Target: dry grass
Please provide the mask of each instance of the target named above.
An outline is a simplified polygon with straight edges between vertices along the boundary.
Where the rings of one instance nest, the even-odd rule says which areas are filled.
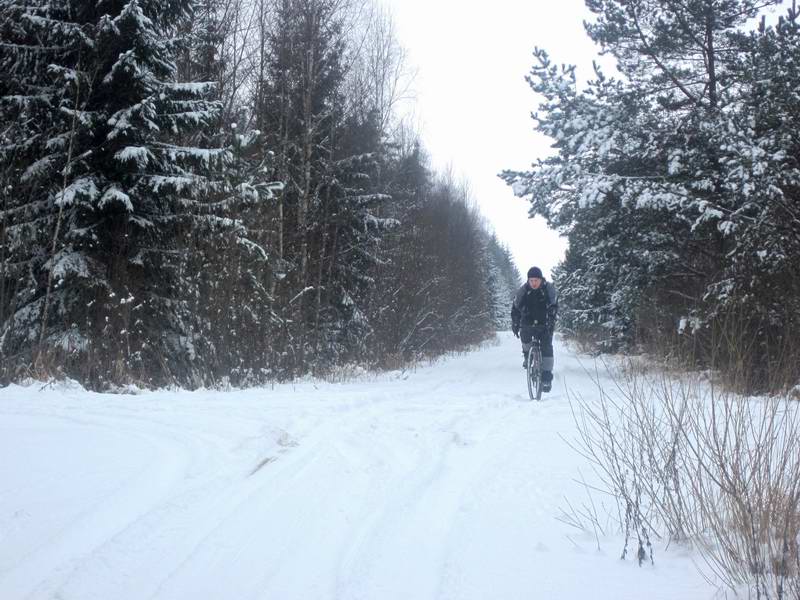
[[[600,389],[596,400],[573,398],[573,410],[580,434],[575,447],[592,463],[606,490],[616,498],[619,524],[626,535],[623,557],[634,551],[640,563],[652,559],[652,541],[658,538],[690,544],[699,549],[705,561],[705,574],[732,590],[747,588],[755,599],[800,599],[798,544],[800,533],[800,405],[786,396],[750,399],[716,387],[712,382],[675,377],[666,371],[649,369],[637,364],[623,370],[613,390]]]

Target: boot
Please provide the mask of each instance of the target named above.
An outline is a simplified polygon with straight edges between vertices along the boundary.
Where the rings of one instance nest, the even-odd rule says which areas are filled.
[[[524,358],[522,368],[527,370],[528,366],[528,352],[527,354],[524,350],[522,353]]]
[[[542,392],[550,392],[552,387],[552,383],[553,375],[551,371],[542,371],[541,377],[542,383]]]

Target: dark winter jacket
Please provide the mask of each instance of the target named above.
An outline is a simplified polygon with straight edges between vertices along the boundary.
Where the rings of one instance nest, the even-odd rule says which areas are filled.
[[[543,325],[553,330],[557,312],[557,290],[551,282],[543,281],[541,286],[537,290],[532,289],[527,282],[518,289],[514,298],[511,310],[512,326],[514,330],[518,330],[520,325],[527,326]]]

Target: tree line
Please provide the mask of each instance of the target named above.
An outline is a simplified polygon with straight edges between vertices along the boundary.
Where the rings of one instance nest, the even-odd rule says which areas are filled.
[[[7,382],[29,377],[70,377],[94,389],[110,389],[126,385],[249,385],[312,373],[323,375],[352,362],[376,368],[395,367],[484,340],[504,320],[517,275],[509,254],[483,223],[465,186],[432,169],[416,133],[397,109],[409,89],[408,67],[389,15],[373,0],[1,0],[0,11],[0,381]]]
[[[574,67],[553,64],[547,52],[537,48],[528,82],[541,101],[534,119],[538,130],[553,139],[553,155],[537,161],[529,171],[503,174],[519,195],[529,196],[533,212],[542,216],[569,239],[569,251],[555,274],[561,288],[562,330],[600,350],[645,349],[723,371],[734,385],[745,390],[777,390],[800,382],[800,81],[800,33],[796,3],[777,14],[764,12],[779,0],[585,0],[594,18],[585,28],[602,53],[615,59],[617,73],[610,75],[595,64],[594,78],[579,86]]]

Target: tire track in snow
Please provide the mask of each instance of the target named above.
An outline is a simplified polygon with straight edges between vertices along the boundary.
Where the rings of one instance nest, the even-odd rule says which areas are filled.
[[[128,440],[134,452],[145,452],[149,456],[134,481],[123,482],[113,493],[101,498],[92,498],[85,509],[58,535],[45,540],[45,546],[39,548],[12,570],[0,577],[3,589],[12,589],[18,598],[82,597],[80,592],[71,591],[88,581],[92,588],[112,587],[111,595],[101,593],[100,598],[113,597],[114,591],[136,579],[135,575],[149,575],[147,567],[137,569],[137,565],[147,565],[153,546],[176,531],[174,525],[165,525],[187,506],[236,474],[236,466],[220,458],[228,453],[219,443],[219,436],[187,431],[183,423],[175,424],[163,422],[161,414],[145,416],[135,413],[119,416],[119,409],[112,411],[101,405],[99,413],[76,418],[67,412],[50,418],[62,421],[66,427],[111,434]]]
[[[12,590],[18,598],[53,598],[60,587],[74,575],[81,565],[92,558],[93,553],[118,532],[124,530],[139,518],[143,511],[156,505],[166,497],[188,462],[188,454],[164,441],[162,437],[145,431],[116,431],[115,435],[127,437],[139,444],[139,451],[149,452],[151,459],[142,464],[133,480],[124,481],[113,491],[101,498],[92,498],[85,508],[75,515],[69,525],[48,537],[15,565],[0,575],[0,588]],[[105,432],[108,428],[95,422],[63,416],[57,417],[86,432],[94,430]],[[31,572],[38,574],[41,579],[31,579]]]
[[[306,491],[308,477],[327,460],[325,449],[332,437],[341,435],[348,416],[342,416],[321,427],[307,438],[302,439],[277,460],[270,462],[250,476],[245,477],[222,498],[222,504],[207,511],[205,525],[191,536],[192,540],[181,559],[160,582],[149,598],[169,600],[181,598],[213,597],[262,598],[264,582],[275,568],[281,554],[291,551],[292,540],[288,539],[285,523],[275,527],[274,519],[286,520],[286,511],[299,521],[302,509],[293,498],[296,490]],[[218,569],[220,565],[236,565],[219,573],[210,589],[206,576],[209,569]]]
[[[268,484],[246,476],[254,464],[244,465],[240,455],[221,447],[216,435],[187,431],[182,426],[145,418],[120,418],[105,416],[94,418],[94,426],[123,431],[132,437],[140,436],[159,446],[157,454],[167,459],[150,474],[163,473],[163,485],[154,488],[165,493],[137,504],[129,485],[122,490],[129,495],[128,517],[105,529],[92,522],[85,524],[96,533],[86,544],[86,551],[73,552],[73,559],[54,573],[50,570],[38,571],[50,574],[38,586],[31,599],[58,597],[66,599],[84,597],[80,590],[93,589],[99,599],[112,598],[118,589],[126,589],[136,598],[145,598],[155,594],[183,564],[191,562],[206,538],[212,538],[214,531],[235,528],[236,517],[251,497]],[[301,476],[304,456],[313,461],[317,445],[311,444],[277,471],[288,474],[286,480]],[[182,457],[179,468],[166,472],[164,466],[175,461],[178,456]],[[121,512],[117,505],[107,508],[111,512]]]
[[[131,406],[137,398],[100,407],[99,414],[86,415],[73,404],[62,408],[61,419],[136,439],[167,459],[154,467],[140,486],[152,494],[146,500],[132,483],[121,486],[119,493],[127,497],[125,506],[110,501],[105,512],[116,515],[115,523],[104,523],[103,510],[87,509],[89,519],[70,529],[66,541],[40,556],[43,577],[33,598],[57,593],[65,598],[80,597],[80,590],[93,589],[99,599],[122,587],[136,592],[136,597],[173,597],[162,590],[180,590],[171,582],[187,580],[182,574],[191,571],[202,575],[207,565],[224,564],[228,559],[273,554],[266,567],[253,562],[251,575],[245,567],[233,571],[245,581],[242,598],[280,581],[293,568],[286,556],[299,549],[297,532],[327,532],[325,523],[276,525],[268,515],[301,512],[309,519],[330,514],[325,503],[309,498],[310,480],[321,481],[324,494],[337,496],[344,519],[336,525],[341,547],[355,547],[347,528],[367,517],[374,525],[359,537],[378,539],[387,522],[395,522],[391,507],[407,502],[405,514],[413,515],[415,498],[429,494],[448,465],[448,456],[463,443],[452,432],[464,431],[468,440],[474,423],[486,417],[496,406],[484,407],[478,418],[466,392],[480,376],[468,371],[460,376],[451,373],[437,382],[442,403],[431,403],[429,399],[410,401],[402,397],[406,385],[390,386],[392,393],[368,401],[336,399],[337,413],[324,415],[335,423],[311,432],[290,454],[253,475],[259,483],[232,481],[231,475],[242,469],[235,456],[223,461],[219,455],[229,451],[220,445],[219,436],[184,428],[183,422],[168,422],[173,412],[155,402]],[[356,514],[345,504],[361,494],[368,499],[378,473],[383,473],[383,496],[365,500]],[[324,555],[332,581],[340,581],[341,559]],[[350,475],[358,488],[342,494],[336,487]],[[381,459],[374,456],[374,442],[382,436],[386,438]],[[149,553],[171,543],[168,555],[163,551],[158,561],[148,560]],[[263,552],[264,536],[271,537],[278,531],[278,539],[270,539],[275,552]],[[72,555],[66,563],[58,565],[59,556],[69,546]],[[398,425],[385,430],[374,425],[397,420]],[[193,408],[213,414],[216,407],[202,405]],[[76,545],[79,530],[92,532]],[[453,404],[449,396],[464,397]],[[393,493],[406,501],[390,499]],[[371,417],[359,416],[359,410]]]
[[[345,550],[338,569],[336,598],[437,598],[442,569],[451,550],[452,530],[464,503],[465,494],[485,465],[503,449],[492,442],[518,408],[511,406],[499,411],[493,406],[485,407],[468,406],[458,417],[432,428],[415,430],[423,440],[417,451],[414,465],[382,475],[388,481],[361,519],[353,540]],[[422,422],[424,413],[421,409],[415,418]]]
[[[120,484],[106,500],[92,496],[100,487],[86,476],[74,483],[87,499],[81,523],[55,522],[68,535],[52,550],[42,547],[54,534],[41,535],[31,561],[16,572],[35,594],[18,595],[0,574],[1,600],[201,600],[367,600],[523,599],[547,589],[547,597],[591,597],[591,593],[558,595],[559,585],[579,590],[586,567],[605,574],[606,564],[588,564],[585,555],[573,561],[560,528],[551,526],[569,477],[575,477],[575,458],[558,456],[557,429],[574,426],[564,398],[552,393],[543,403],[529,403],[518,359],[518,343],[508,334],[496,345],[420,368],[402,380],[386,377],[344,384],[299,383],[267,390],[189,393],[162,392],[123,399],[55,390],[21,403],[0,393],[0,413],[40,419],[63,418],[64,428],[98,441],[116,435],[143,458],[128,465],[139,478]],[[567,378],[582,378],[581,368],[557,344],[556,390]],[[37,494],[35,478],[19,479],[33,493]]]

